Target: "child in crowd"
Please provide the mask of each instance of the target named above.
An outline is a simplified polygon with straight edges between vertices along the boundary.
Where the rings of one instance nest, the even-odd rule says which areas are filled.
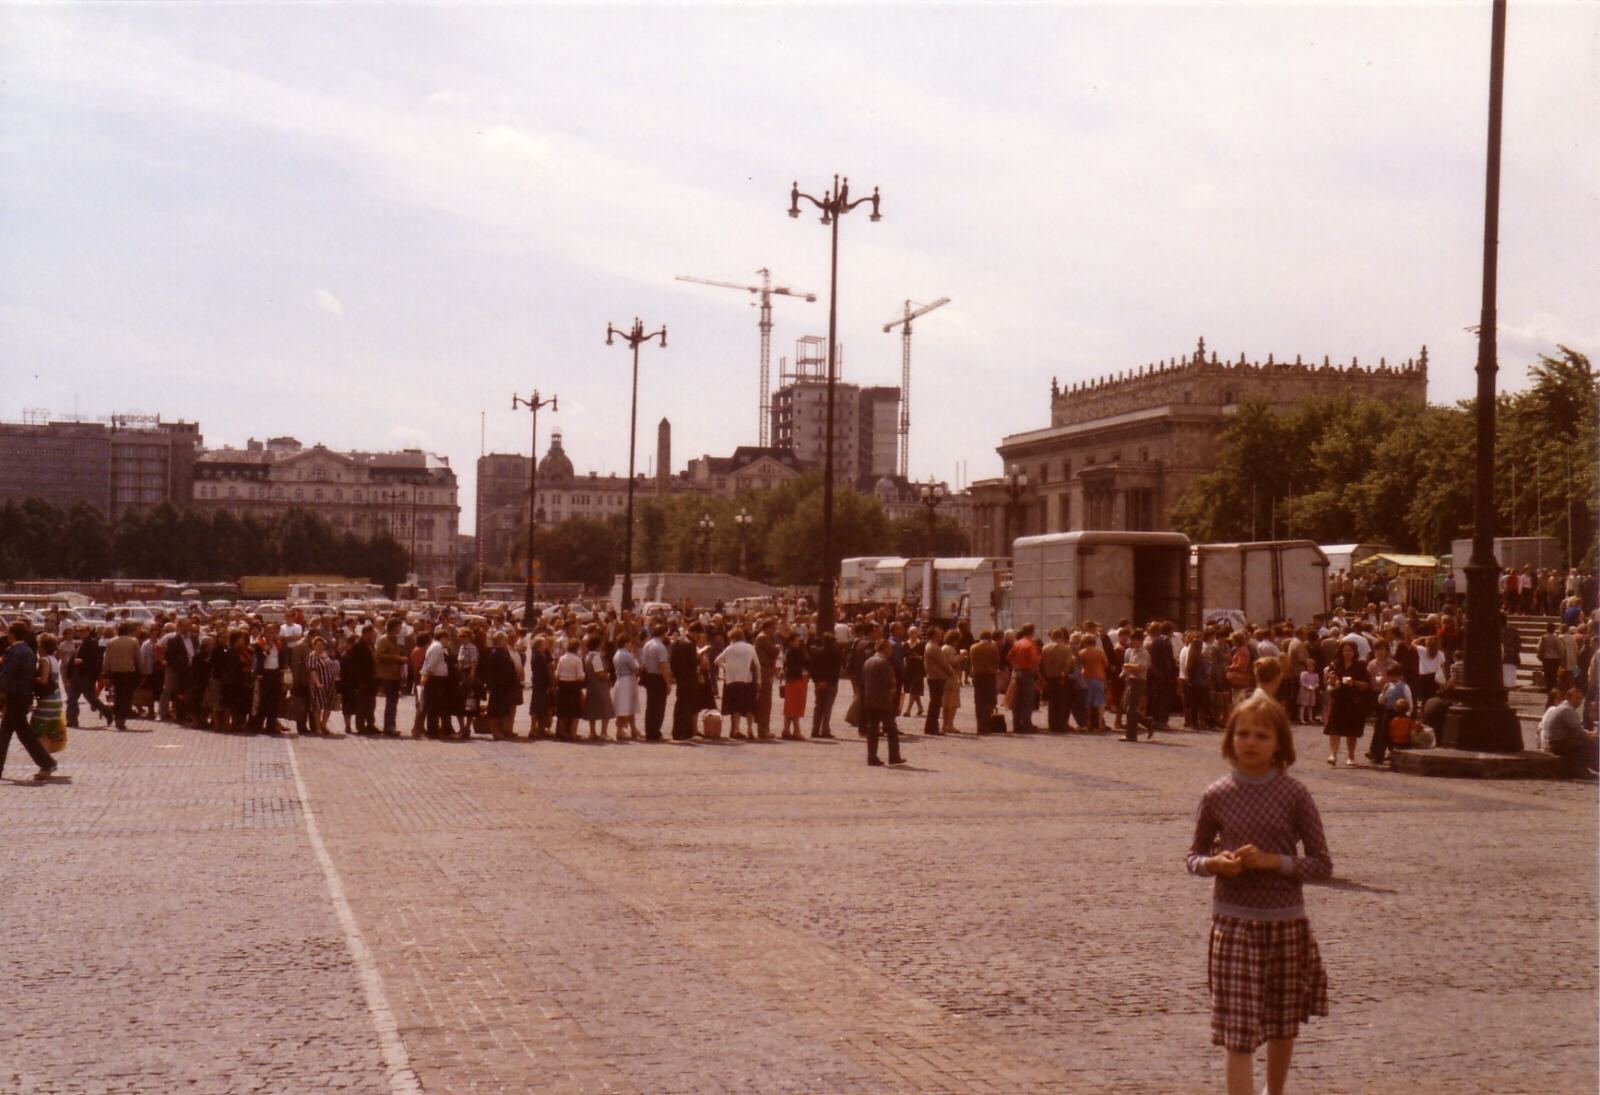
[[[1314,665],[1308,665],[1299,676],[1299,687],[1297,701],[1299,712],[1299,723],[1307,725],[1314,724],[1318,689],[1320,685],[1320,676]]]
[[[1408,701],[1402,698],[1395,704],[1394,711],[1387,724],[1388,737],[1391,750],[1412,748],[1415,743],[1420,725],[1410,714],[1411,706]]]
[[[1394,715],[1402,704],[1409,710],[1414,699],[1404,679],[1404,672],[1398,664],[1392,664],[1387,671],[1378,699],[1378,705],[1374,720],[1374,735],[1371,747],[1365,756],[1374,763],[1383,764],[1393,740],[1391,726]]]
[[[1215,877],[1208,971],[1212,1011],[1212,1042],[1226,1049],[1226,1089],[1230,1095],[1254,1095],[1252,1070],[1255,1049],[1267,1044],[1267,1092],[1282,1095],[1299,1026],[1312,1015],[1327,1016],[1327,982],[1303,904],[1302,881],[1329,878],[1333,868],[1318,811],[1308,790],[1285,772],[1296,758],[1287,712],[1275,700],[1258,692],[1237,703],[1227,721],[1221,750],[1234,769],[1203,792],[1187,866],[1192,874]]]

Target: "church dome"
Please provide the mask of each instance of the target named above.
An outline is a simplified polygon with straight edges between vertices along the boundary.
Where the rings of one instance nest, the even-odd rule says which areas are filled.
[[[575,475],[573,464],[563,449],[561,431],[552,431],[550,448],[544,457],[538,462],[537,475],[540,480],[554,484],[570,481]]]

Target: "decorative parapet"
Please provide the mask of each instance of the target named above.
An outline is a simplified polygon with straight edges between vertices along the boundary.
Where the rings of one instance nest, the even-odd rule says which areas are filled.
[[[1208,359],[1203,336],[1192,354],[1159,361],[1092,380],[1076,382],[1063,389],[1053,377],[1051,383],[1051,426],[1062,426],[1104,418],[1155,405],[1189,404],[1223,406],[1253,397],[1284,407],[1308,398],[1346,394],[1401,399],[1421,404],[1426,402],[1428,353],[1423,345],[1419,357],[1391,367],[1383,357],[1376,366],[1364,366],[1353,356],[1348,364],[1335,364],[1325,355],[1320,365],[1306,364],[1298,354],[1293,362],[1277,361],[1270,353],[1265,362],[1248,360],[1242,352],[1237,361],[1222,361],[1213,350]]]

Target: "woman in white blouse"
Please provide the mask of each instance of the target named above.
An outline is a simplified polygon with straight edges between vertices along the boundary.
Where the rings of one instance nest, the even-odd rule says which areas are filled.
[[[746,735],[740,728],[741,715],[753,718],[755,711],[756,685],[758,661],[754,647],[747,642],[742,628],[734,628],[729,634],[730,643],[717,657],[715,663],[723,674],[723,714],[730,717],[730,738],[744,739]]]

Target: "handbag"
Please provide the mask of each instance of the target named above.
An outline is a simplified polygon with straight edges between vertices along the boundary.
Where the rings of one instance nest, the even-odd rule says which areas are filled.
[[[861,707],[859,697],[854,697],[848,707],[844,715],[844,721],[849,725],[856,727],[860,726]]]
[[[1004,707],[1008,709],[1012,709],[1014,705],[1016,696],[1016,682],[1013,675],[1013,679],[1009,682],[1001,702]]]

